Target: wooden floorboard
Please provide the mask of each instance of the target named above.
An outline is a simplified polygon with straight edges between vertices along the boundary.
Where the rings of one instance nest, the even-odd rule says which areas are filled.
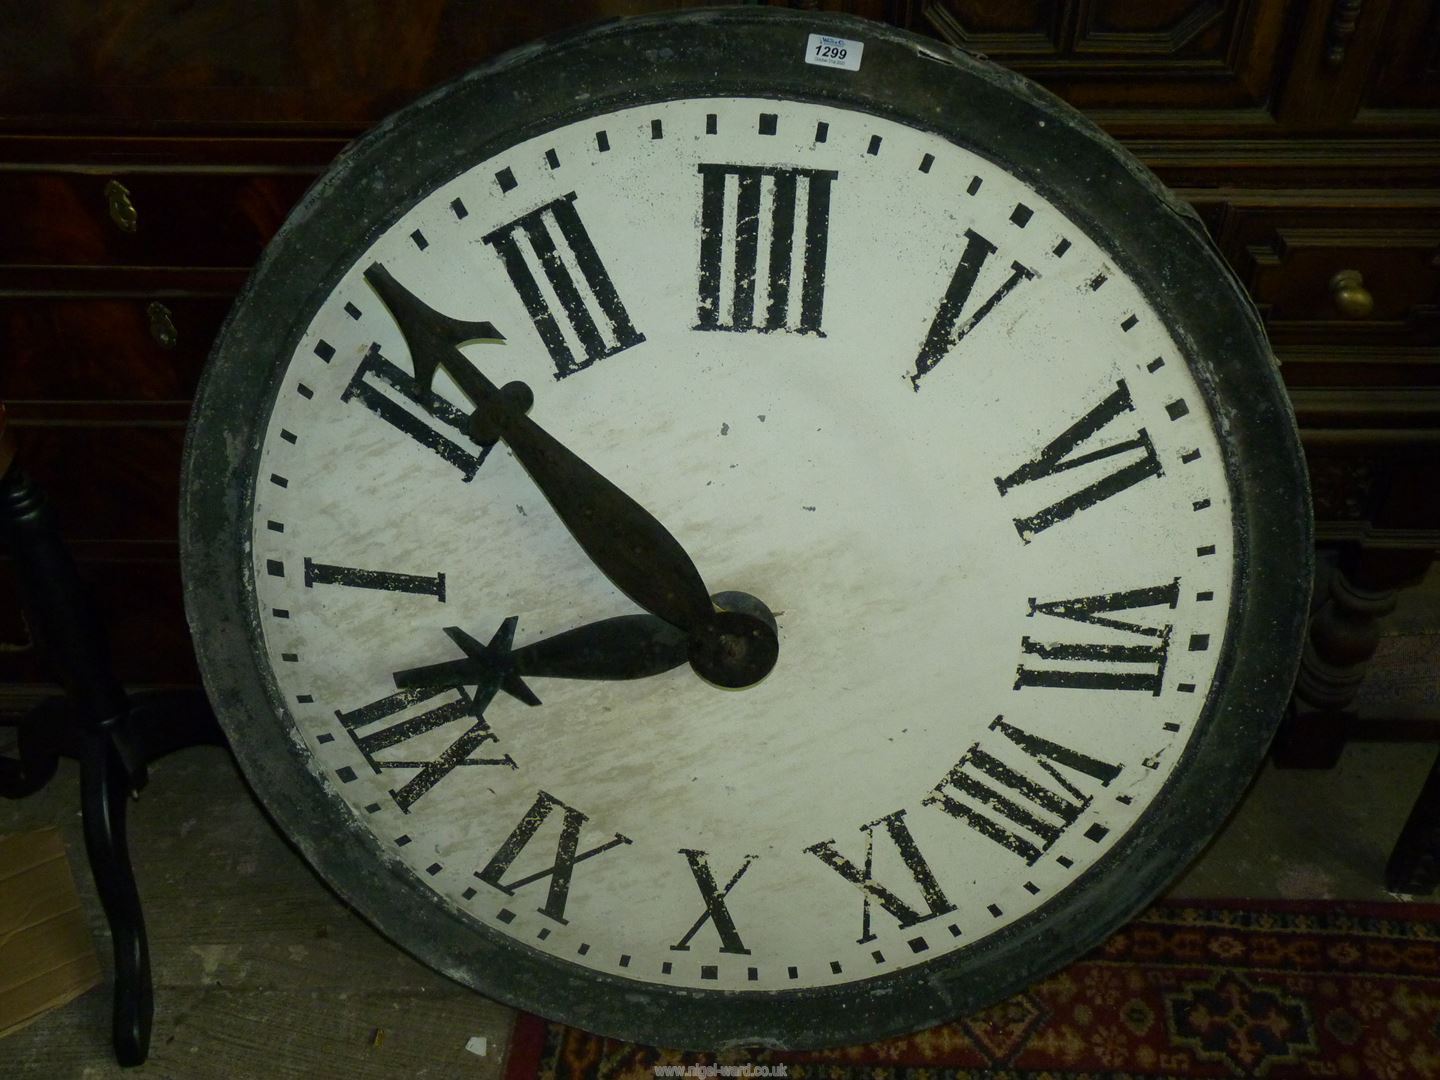
[[[129,813],[132,855],[147,918],[157,998],[150,1061],[140,1075],[179,1078],[469,1077],[497,1080],[513,1012],[432,972],[383,938],[328,891],[271,826],[243,784],[227,752],[197,747],[153,765],[149,784]],[[107,976],[106,984],[0,1041],[0,1078],[83,1078],[138,1075],[115,1066],[109,1040],[109,935],[88,874],[79,822],[76,767],[67,762],[46,790],[20,802],[0,801],[0,833],[59,825]],[[484,1057],[465,1048],[475,1036],[487,1040]]]

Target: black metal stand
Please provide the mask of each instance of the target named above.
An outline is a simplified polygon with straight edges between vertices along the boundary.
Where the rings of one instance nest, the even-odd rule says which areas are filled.
[[[67,695],[45,703],[11,725],[18,727],[18,759],[0,758],[0,796],[18,799],[41,789],[54,775],[61,755],[79,760],[83,827],[91,870],[111,930],[114,955],[113,1043],[121,1066],[141,1065],[148,1055],[153,1009],[153,994],[144,919],[130,861],[126,835],[126,804],[146,783],[148,762],[191,745],[225,745],[224,737],[201,691],[173,691],[126,695],[110,669],[106,640],[87,592],[61,540],[44,497],[32,481],[0,451],[0,543],[14,559],[23,607],[34,635],[53,660]],[[0,410],[0,435],[3,439],[4,415]]]

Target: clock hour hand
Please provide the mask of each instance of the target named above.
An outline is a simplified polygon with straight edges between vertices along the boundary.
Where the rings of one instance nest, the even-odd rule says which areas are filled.
[[[503,439],[592,562],[636,605],[689,635],[691,664],[701,676],[721,686],[739,688],[758,682],[774,665],[779,643],[770,625],[748,613],[716,611],[698,569],[680,543],[652,514],[527,416],[534,395],[524,383],[513,382],[499,389],[456,347],[463,341],[500,339],[490,323],[457,321],[432,309],[403,286],[377,262],[364,275],[395,318],[411,352],[417,382],[428,389],[436,369],[442,366],[474,405],[470,433],[481,445]]]
[[[487,647],[456,626],[443,630],[462,650],[466,657],[394,672],[394,682],[398,689],[431,688],[470,684],[498,677],[501,689],[532,706],[541,702],[524,682],[524,676],[588,680],[624,680],[646,678],[684,665],[690,655],[687,636],[660,618],[649,615],[626,615],[581,626],[511,650],[515,617],[509,617]]]

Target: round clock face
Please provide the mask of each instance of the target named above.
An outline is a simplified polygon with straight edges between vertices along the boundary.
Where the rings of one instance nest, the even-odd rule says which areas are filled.
[[[1224,273],[1147,183],[1059,106],[957,57],[941,69],[902,36],[866,25],[753,15],[644,21],[591,34],[457,84],[361,143],[276,242],[231,321],[203,388],[186,467],[191,618],[216,705],[260,794],[329,880],[390,934],[439,968],[515,1003],[614,1034],[672,1044],[847,1042],[935,1021],[998,996],[1082,949],[1147,899],[1205,838],[1257,762],[1285,689],[1309,573],[1258,574],[1263,557],[1307,567],[1303,484],[1262,339]],[[716,604],[774,627],[774,661],[724,689],[689,662],[698,632],[653,598],[676,587],[637,519],[594,496],[608,480],[682,546]],[[493,97],[569,77],[581,85],[505,116]],[[643,92],[610,73],[628,55],[654,68]],[[557,480],[557,454],[581,459],[605,481]],[[637,586],[604,551],[608,534],[652,583]],[[1113,188],[1080,171],[1088,155],[1106,164]],[[859,71],[809,63],[842,49]],[[1011,108],[1003,143],[987,95]],[[955,98],[938,117],[925,95]]]

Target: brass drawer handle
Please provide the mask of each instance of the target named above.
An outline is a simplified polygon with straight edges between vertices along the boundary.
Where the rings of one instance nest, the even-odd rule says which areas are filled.
[[[1330,279],[1329,286],[1334,304],[1338,312],[1346,318],[1359,319],[1366,318],[1373,312],[1374,306],[1373,296],[1364,285],[1363,275],[1357,270],[1346,269],[1338,272]]]
[[[157,344],[166,349],[175,348],[178,338],[171,311],[163,304],[157,301],[149,304],[147,310],[151,335]]]
[[[106,183],[104,192],[111,220],[121,231],[133,234],[138,230],[138,213],[131,200],[129,191],[120,183],[113,179]]]

